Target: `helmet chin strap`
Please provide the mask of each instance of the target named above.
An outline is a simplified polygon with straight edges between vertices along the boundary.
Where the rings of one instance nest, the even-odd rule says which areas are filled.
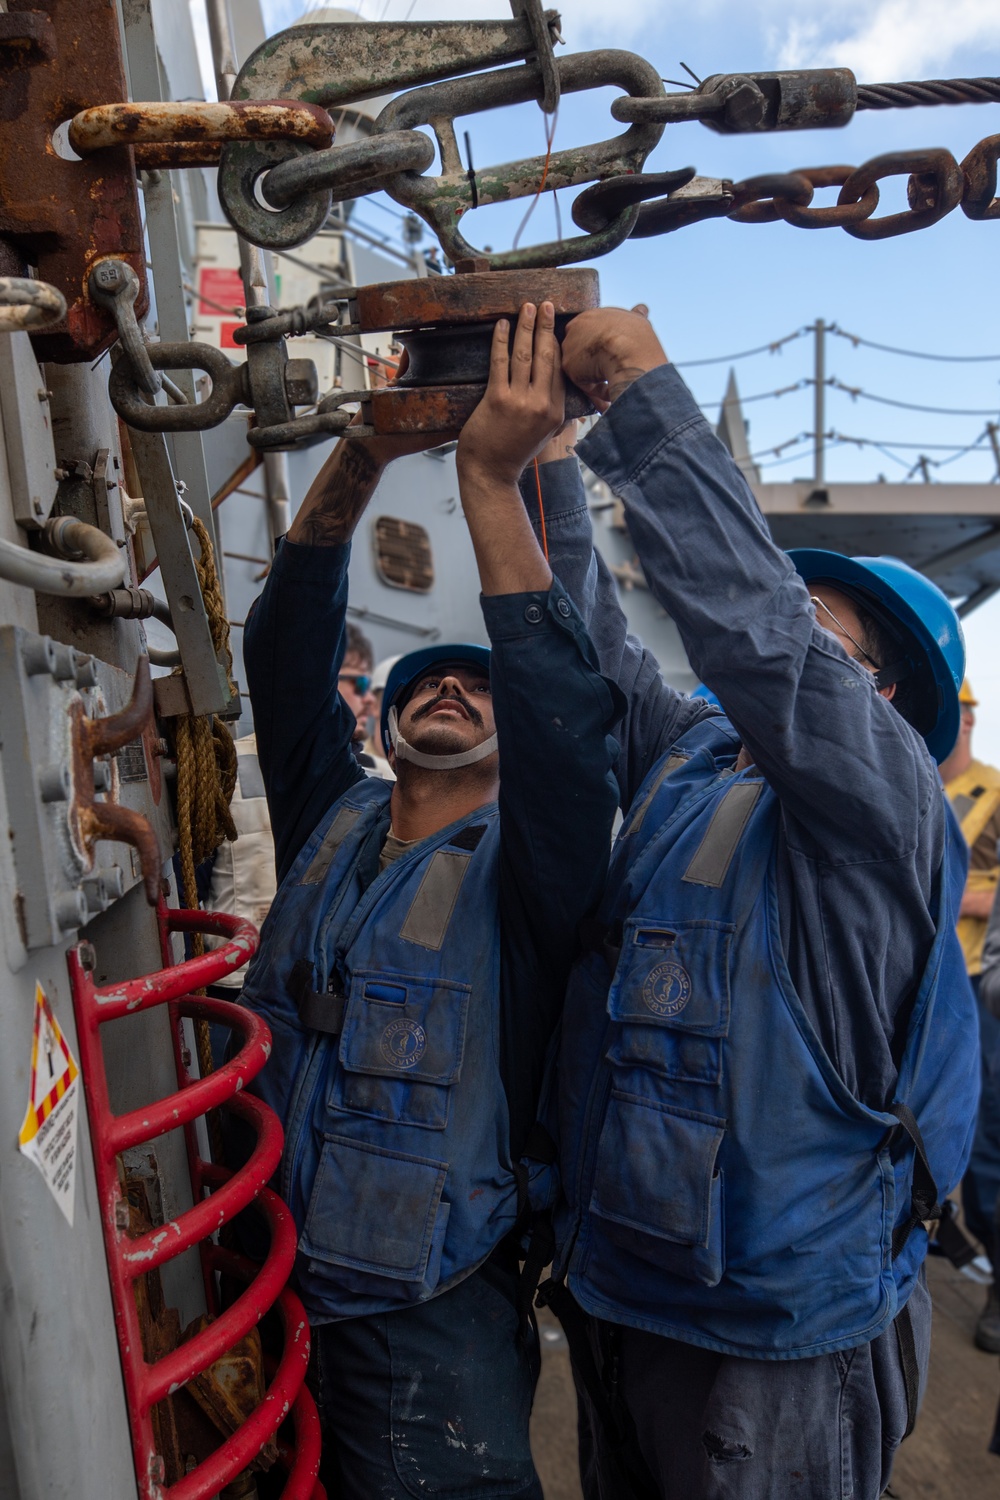
[[[453,754],[431,754],[420,751],[409,744],[399,732],[397,710],[393,706],[389,711],[387,719],[390,742],[398,760],[404,760],[426,769],[446,771],[472,765],[492,755],[497,749],[498,740],[495,733],[481,744],[471,749]]]

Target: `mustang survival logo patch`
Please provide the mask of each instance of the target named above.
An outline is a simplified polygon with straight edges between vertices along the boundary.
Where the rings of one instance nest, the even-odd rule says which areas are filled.
[[[412,1068],[423,1056],[426,1046],[426,1033],[418,1023],[407,1019],[399,1019],[391,1022],[385,1027],[380,1042],[380,1050],[385,1060],[395,1069],[404,1070]]]
[[[686,1006],[691,996],[691,981],[688,973],[681,963],[675,960],[669,960],[659,964],[651,970],[645,981],[642,994],[643,1002],[652,1013],[662,1017],[678,1015]]]

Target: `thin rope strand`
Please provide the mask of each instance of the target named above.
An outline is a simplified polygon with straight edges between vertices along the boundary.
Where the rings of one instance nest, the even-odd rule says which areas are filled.
[[[545,560],[549,562],[549,555],[544,508],[538,458],[533,459],[535,475],[539,510],[542,549]]]

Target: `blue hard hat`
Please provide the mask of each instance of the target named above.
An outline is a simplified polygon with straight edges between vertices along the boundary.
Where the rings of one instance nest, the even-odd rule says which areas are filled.
[[[388,725],[389,710],[394,706],[399,710],[403,705],[409,688],[430,669],[436,666],[455,665],[471,666],[480,669],[488,676],[490,671],[490,651],[488,647],[469,643],[451,643],[427,647],[401,656],[394,664],[387,679],[381,705],[380,732],[383,745],[387,755],[391,747]]]
[[[851,558],[831,551],[816,549],[792,549],[787,554],[804,582],[827,582],[847,594],[895,636],[909,661],[909,679],[916,688],[914,709],[907,716],[925,740],[932,757],[940,764],[953,750],[960,722],[959,693],[965,672],[965,643],[958,615],[938,585],[899,559],[888,556]]]

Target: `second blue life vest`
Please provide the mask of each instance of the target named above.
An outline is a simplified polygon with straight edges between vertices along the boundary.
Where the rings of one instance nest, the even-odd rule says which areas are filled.
[[[243,1002],[266,1019],[273,1033],[272,1058],[253,1086],[279,1114],[286,1136],[280,1187],[299,1228],[298,1281],[312,1319],[319,1322],[380,1311],[432,1297],[474,1270],[517,1223],[528,1176],[510,1162],[507,1104],[499,1068],[498,809],[492,803],[415,845],[378,874],[379,857],[389,826],[390,783],[365,779],[337,802],[310,837],[278,889],[243,994]]]
[[[725,1353],[768,1360],[807,1357],[856,1346],[877,1337],[906,1302],[925,1255],[933,1184],[942,1198],[961,1178],[974,1129],[979,1074],[975,1005],[954,928],[967,862],[958,826],[947,813],[947,842],[932,899],[937,933],[922,974],[917,973],[893,1102],[883,1111],[866,1107],[843,1085],[793,986],[782,950],[775,871],[781,812],[777,798],[755,768],[735,773],[739,737],[723,717],[689,730],[645,780],[616,848],[600,928],[605,940],[576,964],[565,1009],[559,1072],[560,1168],[566,1199],[558,1227],[561,1267],[579,1304],[596,1316]]]

